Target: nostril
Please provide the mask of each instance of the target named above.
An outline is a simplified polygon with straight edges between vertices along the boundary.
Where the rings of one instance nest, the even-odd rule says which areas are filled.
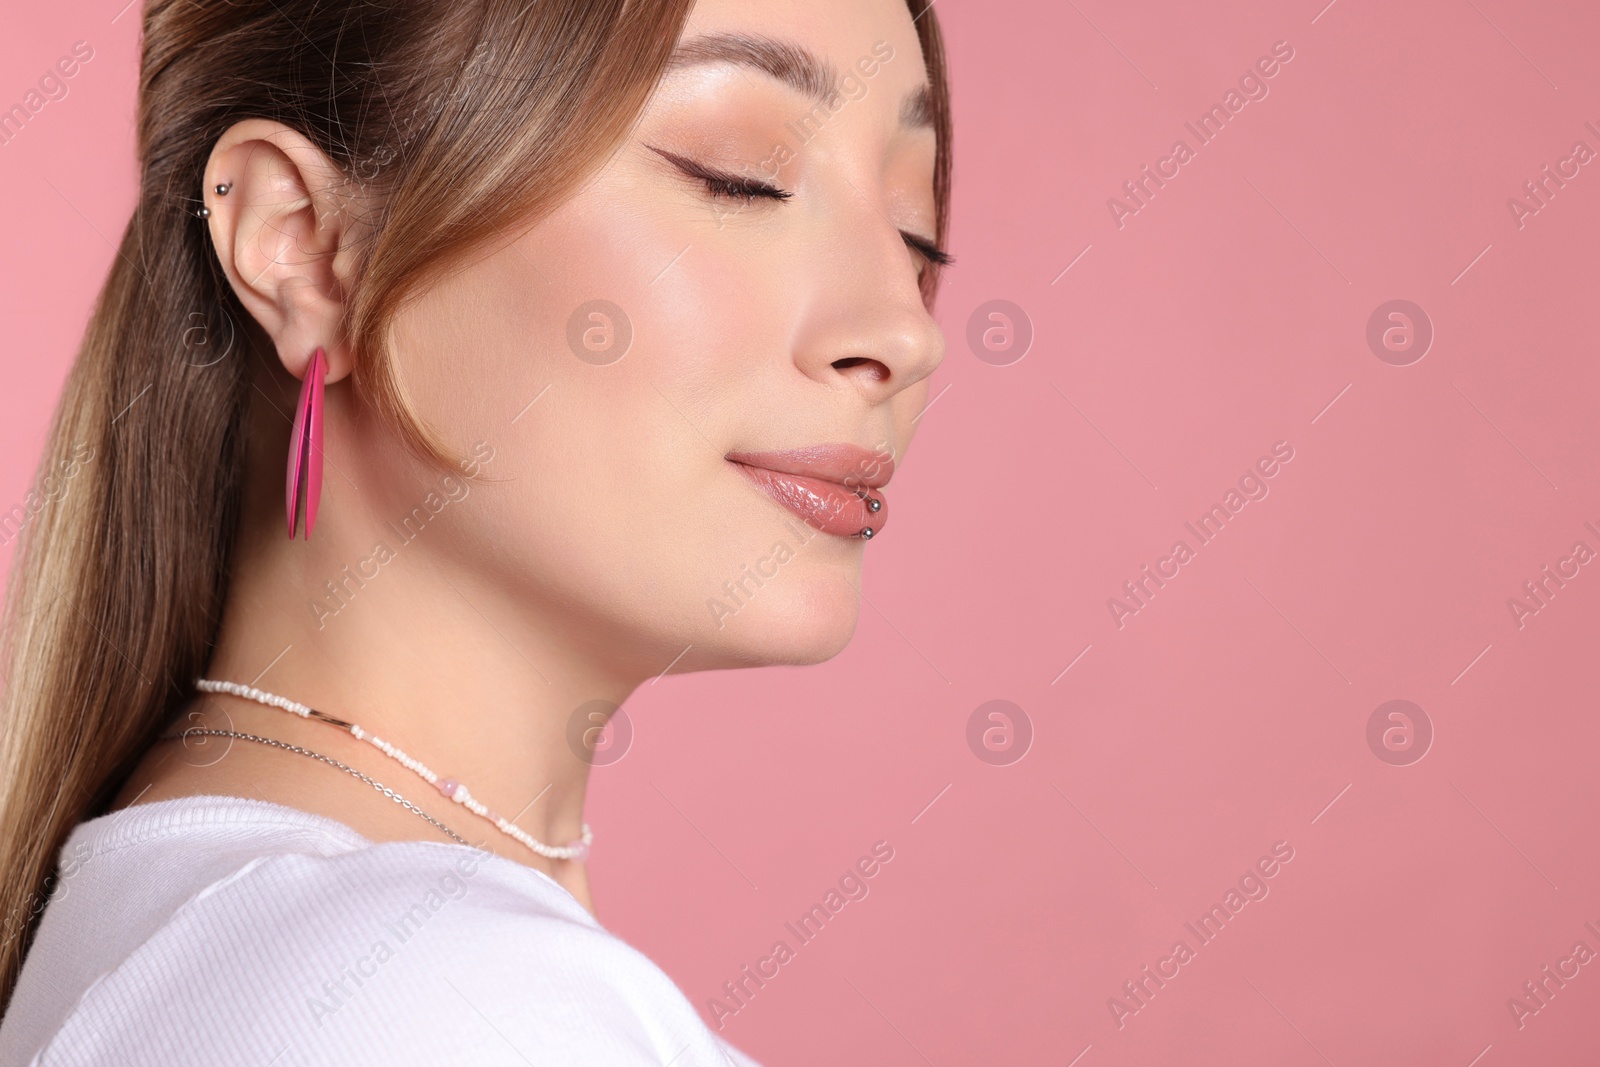
[[[890,376],[890,372],[887,366],[878,360],[865,357],[847,357],[834,361],[831,365],[836,369],[842,371],[851,371],[877,381],[886,381]]]

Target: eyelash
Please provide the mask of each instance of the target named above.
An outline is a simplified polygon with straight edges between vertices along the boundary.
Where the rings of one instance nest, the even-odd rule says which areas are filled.
[[[655,148],[651,149],[671,162],[687,175],[701,182],[708,195],[717,198],[732,199],[748,205],[759,199],[781,202],[793,197],[793,193],[763,181],[742,178],[708,168],[692,160]],[[906,244],[932,265],[947,266],[954,262],[954,257],[926,239],[901,231],[901,235]]]
[[[942,267],[954,264],[954,257],[933,243],[914,235],[907,234],[903,230],[901,234],[907,245],[924,257],[931,264]]]
[[[710,195],[739,200],[747,204],[759,198],[776,200],[780,201],[789,199],[793,194],[768,183],[709,172],[699,176]]]

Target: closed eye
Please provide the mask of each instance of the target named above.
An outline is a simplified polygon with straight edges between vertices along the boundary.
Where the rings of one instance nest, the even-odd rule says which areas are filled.
[[[906,244],[921,255],[931,263],[942,267],[953,264],[954,257],[937,246],[934,242],[911,233],[900,231]]]
[[[653,146],[647,146],[653,151],[665,158],[686,175],[700,181],[709,195],[719,198],[737,200],[747,204],[759,199],[766,199],[780,202],[791,198],[793,194],[767,182],[742,177],[713,169],[688,158]]]
[[[737,200],[747,205],[761,199],[782,202],[791,198],[794,194],[767,182],[742,177],[713,169],[679,154],[651,146],[646,146],[670,162],[684,174],[702,183],[707,193],[716,198]],[[931,264],[943,267],[953,264],[954,257],[939,247],[932,240],[904,231],[900,231],[904,242]]]

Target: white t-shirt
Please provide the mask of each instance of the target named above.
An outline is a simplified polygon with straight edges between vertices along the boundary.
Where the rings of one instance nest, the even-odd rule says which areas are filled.
[[[90,1065],[185,1067],[339,1065],[518,1067],[553,1065],[756,1067],[707,1027],[672,980],[639,952],[600,926],[569,892],[540,871],[458,844],[425,841],[373,843],[339,822],[274,804],[244,798],[203,796],[136,805],[78,825],[63,848],[61,874],[0,1029],[0,1067]]]

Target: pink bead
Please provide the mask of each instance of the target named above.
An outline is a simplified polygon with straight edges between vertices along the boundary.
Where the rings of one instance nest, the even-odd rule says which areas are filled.
[[[574,853],[572,859],[577,862],[585,862],[589,856],[590,852],[590,845],[580,839],[573,842],[570,847],[574,849]]]
[[[456,792],[459,787],[459,783],[454,778],[446,778],[436,783],[439,790],[445,797],[453,799]]]

